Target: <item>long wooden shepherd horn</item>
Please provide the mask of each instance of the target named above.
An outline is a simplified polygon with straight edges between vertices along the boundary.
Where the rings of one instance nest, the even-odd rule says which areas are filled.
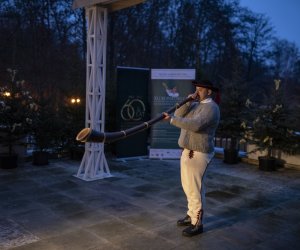
[[[146,129],[147,129],[154,124],[164,119],[165,115],[162,113],[157,117],[150,120],[141,124],[128,129],[116,132],[99,132],[94,130],[90,128],[85,128],[80,131],[76,136],[76,140],[82,142],[91,142],[104,143],[108,143],[119,140],[140,132]],[[165,113],[171,114],[172,113],[186,103],[191,101],[195,99],[192,97],[188,97],[180,103],[178,105],[178,103],[173,107],[167,110]]]

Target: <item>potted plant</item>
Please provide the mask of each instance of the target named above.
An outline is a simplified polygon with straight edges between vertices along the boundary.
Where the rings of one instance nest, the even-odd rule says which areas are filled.
[[[16,81],[16,70],[8,69],[9,77],[9,83],[5,85],[0,87],[0,143],[3,151],[0,155],[0,168],[13,168],[17,167],[17,162],[18,156],[15,151],[15,147],[21,144],[25,144],[24,139],[30,130],[32,123],[32,119],[34,115],[36,107],[30,94],[25,87],[25,81]]]
[[[63,139],[64,143],[64,147],[69,154],[70,158],[76,160],[81,160],[83,156],[85,148],[83,144],[77,141],[76,140],[76,136],[79,131],[84,127],[85,122],[84,117],[85,119],[85,107],[82,103],[81,99],[79,98],[72,98],[67,102],[65,106],[62,110],[62,114],[65,118],[64,122]]]
[[[296,120],[299,119],[299,109],[298,112],[294,110],[285,102],[283,90],[280,80],[274,80],[274,88],[272,89],[262,105],[255,105],[248,100],[246,105],[252,115],[249,116],[250,120],[247,122],[243,122],[243,127],[247,129],[246,138],[249,143],[255,145],[255,149],[250,152],[251,153],[259,151],[265,154],[258,157],[259,163],[259,169],[268,171],[272,171],[276,170],[277,164],[279,159],[275,157],[274,153],[276,150],[289,154],[294,154],[300,152],[299,136],[296,132]]]
[[[222,147],[224,147],[224,163],[230,164],[234,164],[238,163],[239,159],[239,151],[240,139],[243,137],[244,129],[241,125],[245,115],[245,106],[244,104],[246,100],[245,89],[245,83],[236,72],[232,80],[224,80],[223,85],[222,101],[220,106],[221,118],[218,133],[222,138],[226,138],[226,144]]]
[[[37,109],[36,114],[33,121],[32,128],[32,134],[34,149],[32,156],[32,163],[35,165],[47,165],[49,162],[50,151],[52,150],[56,143],[55,139],[59,130],[58,126],[56,113],[49,99],[45,97],[40,95],[37,99],[36,104],[37,102]]]

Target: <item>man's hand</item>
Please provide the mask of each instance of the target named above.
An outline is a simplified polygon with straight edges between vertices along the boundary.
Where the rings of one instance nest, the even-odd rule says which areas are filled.
[[[194,100],[198,99],[199,97],[197,88],[196,91],[192,94],[188,95],[188,98],[192,97]]]
[[[198,91],[197,90],[192,94],[188,95],[188,99],[190,97],[192,97],[194,100],[198,98]]]
[[[164,119],[165,120],[170,120],[171,118],[171,117],[168,113],[164,112],[163,111]]]

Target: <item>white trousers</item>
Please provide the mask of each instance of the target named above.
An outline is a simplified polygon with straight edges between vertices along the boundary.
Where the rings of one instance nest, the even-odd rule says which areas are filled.
[[[201,210],[202,212],[205,205],[205,188],[204,181],[207,167],[214,155],[214,152],[209,154],[193,151],[192,158],[190,154],[190,150],[184,149],[182,153],[180,161],[181,167],[181,180],[183,189],[187,198],[188,208],[187,214],[191,217],[192,223],[194,226],[199,219],[199,214]]]

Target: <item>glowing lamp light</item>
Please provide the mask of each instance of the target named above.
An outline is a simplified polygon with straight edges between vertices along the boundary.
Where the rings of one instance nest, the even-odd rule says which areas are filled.
[[[6,92],[5,91],[3,95],[7,97],[10,97],[11,95],[11,93],[7,91]]]
[[[79,104],[81,102],[80,98],[71,98],[71,103],[74,104]]]

